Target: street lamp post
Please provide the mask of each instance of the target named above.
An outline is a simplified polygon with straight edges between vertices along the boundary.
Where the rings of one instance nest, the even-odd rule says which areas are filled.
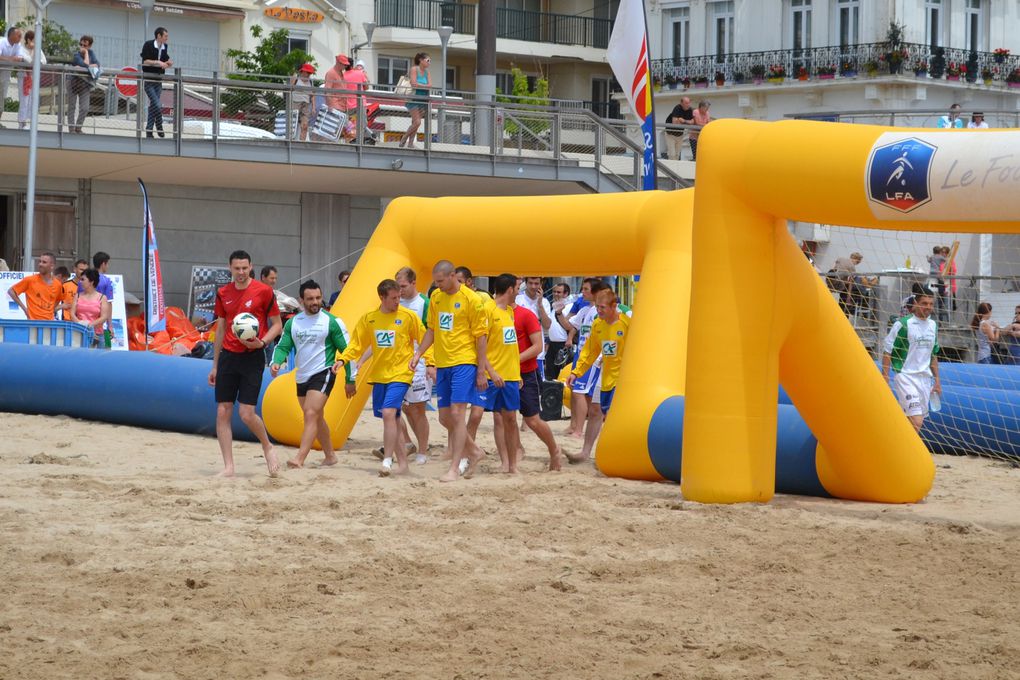
[[[447,50],[449,41],[454,29],[453,27],[444,25],[437,29],[441,41],[442,49],[442,54],[441,91],[442,101],[440,105],[439,118],[439,125],[440,139],[445,142],[446,130],[445,120],[447,89]]]
[[[363,22],[363,27],[366,37],[365,41],[357,44],[352,47],[352,55],[356,60],[359,50],[363,47],[369,46],[372,42],[374,32],[377,26],[375,22],[368,21],[370,22]]]
[[[22,270],[28,272],[33,265],[33,246],[37,161],[41,58],[44,46],[42,17],[51,0],[31,0],[36,10],[35,23],[35,44],[32,67],[32,112],[30,122],[30,141],[26,197],[25,226],[25,234]]]

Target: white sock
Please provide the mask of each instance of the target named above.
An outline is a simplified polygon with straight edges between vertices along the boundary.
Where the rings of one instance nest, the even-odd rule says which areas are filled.
[[[416,454],[416,464],[421,465],[428,463],[428,457],[423,454]]]
[[[383,459],[382,464],[383,468],[387,469],[391,469],[393,464],[393,460],[391,457],[387,457]]]
[[[460,461],[459,466],[459,470],[460,474],[463,474],[468,466],[469,462],[468,462],[467,458],[464,458]]]

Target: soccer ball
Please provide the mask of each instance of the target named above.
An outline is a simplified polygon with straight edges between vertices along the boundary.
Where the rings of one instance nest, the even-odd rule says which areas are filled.
[[[236,337],[242,341],[254,340],[258,337],[259,331],[259,320],[252,314],[247,312],[236,315],[232,322],[232,330]]]

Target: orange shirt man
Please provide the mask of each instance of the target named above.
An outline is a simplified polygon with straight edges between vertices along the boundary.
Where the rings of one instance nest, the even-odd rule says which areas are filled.
[[[350,63],[348,57],[342,54],[336,55],[336,62],[332,68],[327,71],[325,78],[325,87],[327,91],[331,91],[326,97],[327,105],[329,108],[341,111],[346,111],[346,98],[336,90],[348,89],[344,74],[347,67]]]
[[[50,321],[54,319],[56,307],[63,298],[64,292],[61,283],[53,274],[55,263],[55,256],[49,252],[41,254],[37,260],[37,274],[25,278],[10,288],[8,292],[10,298],[16,302],[30,320]],[[21,297],[24,293],[26,302],[22,302]]]

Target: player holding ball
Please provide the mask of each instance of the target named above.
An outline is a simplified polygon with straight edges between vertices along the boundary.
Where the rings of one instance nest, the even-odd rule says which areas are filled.
[[[283,327],[273,288],[251,278],[252,267],[250,254],[242,250],[236,250],[228,258],[233,281],[218,290],[215,303],[215,333],[213,367],[208,376],[209,385],[214,386],[217,405],[216,432],[224,464],[221,476],[232,477],[235,473],[232,449],[232,418],[234,402],[238,403],[239,417],[261,443],[269,475],[274,478],[279,470],[279,465],[262,420],[255,412],[265,367],[265,347],[280,335]],[[260,336],[259,329],[268,329]]]

